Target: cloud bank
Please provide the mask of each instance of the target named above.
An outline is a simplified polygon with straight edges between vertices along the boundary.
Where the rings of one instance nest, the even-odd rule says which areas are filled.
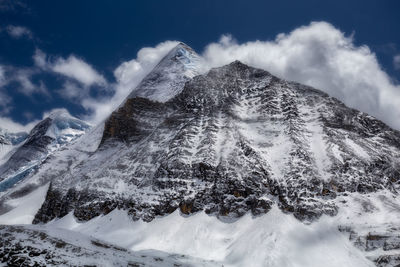
[[[31,96],[33,94],[39,94],[50,95],[46,87],[41,80],[38,85],[32,82],[32,76],[38,74],[38,70],[31,68],[17,68],[12,66],[6,65],[0,65],[0,90],[4,89],[3,87],[13,82],[17,82],[19,86],[15,89],[19,92],[27,96]]]

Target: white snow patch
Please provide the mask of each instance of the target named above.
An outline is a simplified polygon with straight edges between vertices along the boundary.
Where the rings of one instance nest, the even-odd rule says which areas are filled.
[[[0,224],[12,225],[13,224],[31,224],[33,220],[36,213],[37,213],[45,199],[46,194],[49,186],[49,184],[47,184],[38,188],[29,194],[20,198],[7,200],[5,204],[10,206],[14,208],[0,216]]]
[[[323,129],[317,119],[311,123],[306,124],[307,129],[311,135],[309,145],[310,143],[310,148],[315,161],[315,163],[321,178],[325,180],[329,178],[327,174],[327,170],[331,164],[330,160],[327,154],[327,146],[325,141],[323,138]]]

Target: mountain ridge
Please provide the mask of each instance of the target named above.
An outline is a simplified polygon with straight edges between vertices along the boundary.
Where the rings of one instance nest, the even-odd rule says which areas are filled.
[[[101,171],[92,170],[90,157],[83,165],[85,182],[81,182],[79,170],[73,173],[74,179],[67,178],[60,180],[52,180],[52,185],[61,189],[53,192],[61,197],[49,196],[34,222],[47,221],[55,216],[62,216],[72,210],[77,218],[86,220],[116,208],[129,209],[134,218],[149,220],[179,208],[187,214],[204,209],[209,213],[216,213],[222,216],[240,216],[250,209],[254,214],[268,212],[272,203],[277,202],[282,210],[293,213],[299,219],[312,221],[324,214],[337,215],[337,207],[333,200],[340,194],[347,192],[374,192],[383,188],[398,190],[398,165],[391,166],[399,152],[399,133],[382,126],[378,121],[369,116],[346,107],[338,101],[317,90],[280,80],[267,72],[249,67],[239,62],[235,62],[226,66],[212,70],[205,75],[197,76],[186,84],[182,92],[164,104],[141,98],[134,98],[112,114],[106,123],[101,145],[93,157],[94,161],[104,153],[117,153],[117,158],[108,158]],[[394,144],[396,148],[392,158],[373,150],[376,146],[375,140],[360,144],[356,137],[383,138],[382,151],[389,153],[389,146]],[[336,136],[331,142],[336,149],[313,147],[308,143],[316,141],[323,142],[329,135]],[[366,173],[371,169],[379,167],[387,172],[382,179]],[[149,193],[150,199],[131,198],[132,194],[143,190]],[[371,161],[365,157],[366,152],[357,155],[356,149],[367,149],[377,157]],[[122,183],[121,193],[112,193],[113,183]],[[365,131],[365,125],[381,127],[382,134],[372,130]],[[359,164],[362,173],[348,168],[349,164]],[[222,149],[219,139],[221,135],[230,150]],[[105,180],[112,172],[115,180],[110,183]],[[85,208],[89,203],[94,211],[91,215]],[[270,128],[265,138],[259,131]],[[267,149],[274,149],[283,155],[269,153]],[[72,186],[67,193],[65,179]],[[160,203],[147,207],[147,201]],[[343,158],[345,150],[350,156]],[[55,202],[60,207],[53,210]],[[142,155],[130,149],[140,150]],[[95,194],[101,197],[91,200]],[[52,209],[53,215],[46,213]],[[164,138],[172,133],[173,137]],[[262,142],[256,138],[264,138]]]
[[[204,258],[229,266],[238,266],[242,263],[263,266],[265,259],[280,267],[282,262],[297,264],[295,256],[282,255],[277,252],[293,243],[303,245],[294,249],[299,251],[313,243],[318,244],[318,251],[329,252],[332,260],[343,257],[358,265],[395,266],[400,263],[399,221],[400,204],[398,193],[400,182],[400,133],[370,115],[347,107],[340,101],[315,88],[281,79],[264,70],[251,67],[237,61],[199,75],[185,76],[185,61],[190,50],[179,43],[144,79],[126,100],[109,117],[104,123],[94,128],[76,142],[56,151],[30,176],[5,194],[3,198],[5,203],[26,202],[33,188],[39,187],[42,192],[34,199],[45,199],[39,210],[32,215],[35,227],[59,227],[102,238],[108,242],[121,242],[129,237],[134,240],[125,244],[128,248],[155,249],[149,245],[162,233],[163,238],[157,248],[176,253],[186,253],[187,247],[173,244],[182,227],[189,235],[188,240],[179,236],[184,245],[196,241],[196,246],[189,246],[191,255],[202,254]],[[201,252],[202,239],[213,240],[224,248],[221,255]],[[241,244],[254,240],[259,243],[251,245],[252,259],[237,260],[249,249]],[[243,220],[257,228],[271,222],[271,232],[263,228],[252,230],[240,224]],[[268,247],[279,254],[269,255],[265,247],[257,248],[257,244]],[[312,253],[309,257],[319,263],[325,260]],[[144,234],[131,230],[133,226],[146,230]],[[201,237],[191,239],[190,228]],[[348,251],[349,255],[335,253],[335,249]],[[0,219],[9,213],[0,210]],[[172,77],[169,67],[176,66]],[[297,236],[296,231],[308,233]],[[241,229],[238,234],[231,229]],[[218,233],[216,239],[210,233]]]

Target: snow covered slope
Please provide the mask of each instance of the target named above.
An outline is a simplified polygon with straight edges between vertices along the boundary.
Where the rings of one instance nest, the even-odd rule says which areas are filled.
[[[249,213],[235,221],[227,223],[219,220],[202,212],[197,213],[189,217],[183,216],[177,211],[167,216],[156,219],[149,223],[138,221],[133,222],[125,211],[115,210],[107,215],[98,217],[85,223],[78,223],[71,213],[59,220],[50,223],[48,227],[52,229],[67,229],[72,231],[86,234],[135,251],[154,249],[175,254],[183,254],[219,263],[219,266],[234,267],[249,266],[256,267],[267,266],[282,267],[286,266],[329,267],[345,266],[362,267],[373,266],[372,262],[365,258],[361,251],[354,247],[345,235],[338,230],[332,220],[325,218],[314,225],[306,225],[297,220],[293,216],[284,214],[275,205],[269,213],[253,218]]]
[[[24,204],[29,196],[48,185],[46,193],[37,194],[44,201],[32,222],[36,224],[47,223],[48,229],[64,229],[90,235],[133,250],[150,249],[199,257],[226,266],[367,266],[374,264],[381,266],[394,266],[400,263],[400,206],[398,195],[400,180],[400,134],[369,115],[347,107],[339,101],[316,89],[278,78],[265,71],[248,66],[237,61],[225,66],[211,70],[206,74],[194,76],[198,69],[192,63],[197,56],[182,43],[164,58],[117,110],[112,113],[105,123],[93,129],[65,149],[58,149],[40,165],[31,177],[8,190],[3,197],[2,220]]]

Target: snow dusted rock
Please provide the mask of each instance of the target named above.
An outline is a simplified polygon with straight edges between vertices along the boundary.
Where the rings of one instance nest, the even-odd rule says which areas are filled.
[[[21,139],[25,136],[19,134],[22,144],[12,152],[6,162],[0,166],[0,191],[5,191],[32,173],[55,151],[84,134],[90,127],[87,123],[71,116],[65,111],[56,111],[37,124],[26,137],[25,140]],[[18,138],[14,138],[16,143],[19,139]]]
[[[395,193],[399,184],[399,170],[400,134],[372,117],[347,107],[337,100],[313,88],[282,80],[265,71],[253,68],[236,61],[224,67],[213,69],[206,74],[197,76],[185,84],[184,89],[172,99],[164,103],[138,97],[129,99],[107,119],[100,148],[75,168],[54,178],[45,202],[35,218],[34,223],[45,222],[65,215],[72,211],[79,220],[88,220],[117,208],[128,210],[133,219],[153,220],[156,216],[168,214],[178,209],[187,215],[201,210],[224,217],[239,217],[250,211],[255,215],[267,213],[274,202],[285,212],[292,213],[300,220],[312,222],[324,214],[336,215],[338,211],[336,198],[353,192],[368,193],[386,189]]]

